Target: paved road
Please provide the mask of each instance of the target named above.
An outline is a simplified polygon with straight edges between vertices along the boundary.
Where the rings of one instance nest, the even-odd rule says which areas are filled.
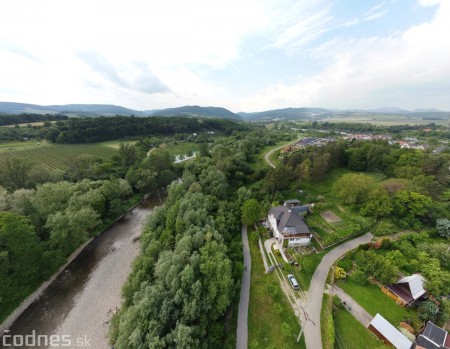
[[[336,295],[340,298],[344,305],[349,311],[363,326],[367,328],[373,318],[370,314],[353,299],[340,288],[335,285],[330,286],[330,294]]]
[[[271,155],[276,151],[292,144],[294,144],[298,142],[301,138],[300,138],[291,143],[285,144],[283,145],[270,150],[270,151],[265,154],[264,158],[265,160],[268,164],[270,166],[273,168],[277,168],[276,167],[270,159]]]
[[[241,287],[238,315],[237,334],[237,338],[236,349],[247,349],[248,337],[248,310],[250,289],[251,267],[251,260],[248,241],[247,232],[247,227],[243,224],[241,229],[243,248],[244,266],[244,270],[242,278]]]
[[[369,233],[349,241],[335,248],[325,255],[312,277],[311,283],[308,294],[308,298],[306,302],[305,309],[309,317],[310,321],[306,321],[303,318],[305,340],[307,349],[315,349],[322,348],[322,344],[320,324],[320,320],[322,300],[326,279],[330,268],[338,258],[360,245],[371,241],[373,235]]]

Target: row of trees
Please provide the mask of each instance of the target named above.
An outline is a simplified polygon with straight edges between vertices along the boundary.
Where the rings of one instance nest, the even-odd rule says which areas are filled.
[[[68,120],[68,116],[64,115],[56,114],[31,114],[25,113],[16,115],[16,114],[0,114],[0,126],[20,124],[28,123],[43,122],[48,121],[48,126],[50,125],[50,121]]]

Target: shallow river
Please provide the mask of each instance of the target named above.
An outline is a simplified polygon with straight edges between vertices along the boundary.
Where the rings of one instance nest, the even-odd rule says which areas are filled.
[[[121,289],[131,270],[131,266],[133,261],[139,253],[139,237],[146,219],[152,211],[154,207],[162,204],[164,198],[161,193],[156,193],[132,211],[128,213],[124,219],[107,230],[88,245],[83,250],[65,270],[44,292],[38,300],[31,304],[9,329],[8,337],[3,336],[0,341],[0,348],[79,348],[106,349],[111,348],[106,338],[109,327],[109,321],[121,302]]]

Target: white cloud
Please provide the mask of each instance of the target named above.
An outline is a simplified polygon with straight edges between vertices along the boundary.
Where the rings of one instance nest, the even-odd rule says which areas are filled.
[[[400,35],[381,37],[374,37],[359,39],[335,38],[312,50],[312,56],[326,65],[320,72],[312,76],[300,78],[292,85],[280,84],[259,92],[245,101],[245,108],[255,110],[283,106],[320,106],[345,108],[396,105],[413,108],[428,106],[449,109],[448,98],[450,84],[446,83],[450,78],[450,46],[446,45],[445,36],[449,29],[450,17],[450,2],[440,1],[439,9],[431,22],[412,27]],[[422,0],[421,5],[429,5],[429,0],[425,4]]]

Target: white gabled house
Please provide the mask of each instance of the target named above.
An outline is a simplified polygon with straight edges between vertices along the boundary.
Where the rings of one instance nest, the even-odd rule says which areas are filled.
[[[310,205],[300,206],[293,206],[299,203],[297,200],[286,200],[284,206],[276,206],[271,208],[268,215],[268,222],[274,236],[277,240],[279,246],[285,248],[291,247],[306,246],[311,242],[312,235],[309,229],[305,223],[303,217],[300,213],[309,211]]]

